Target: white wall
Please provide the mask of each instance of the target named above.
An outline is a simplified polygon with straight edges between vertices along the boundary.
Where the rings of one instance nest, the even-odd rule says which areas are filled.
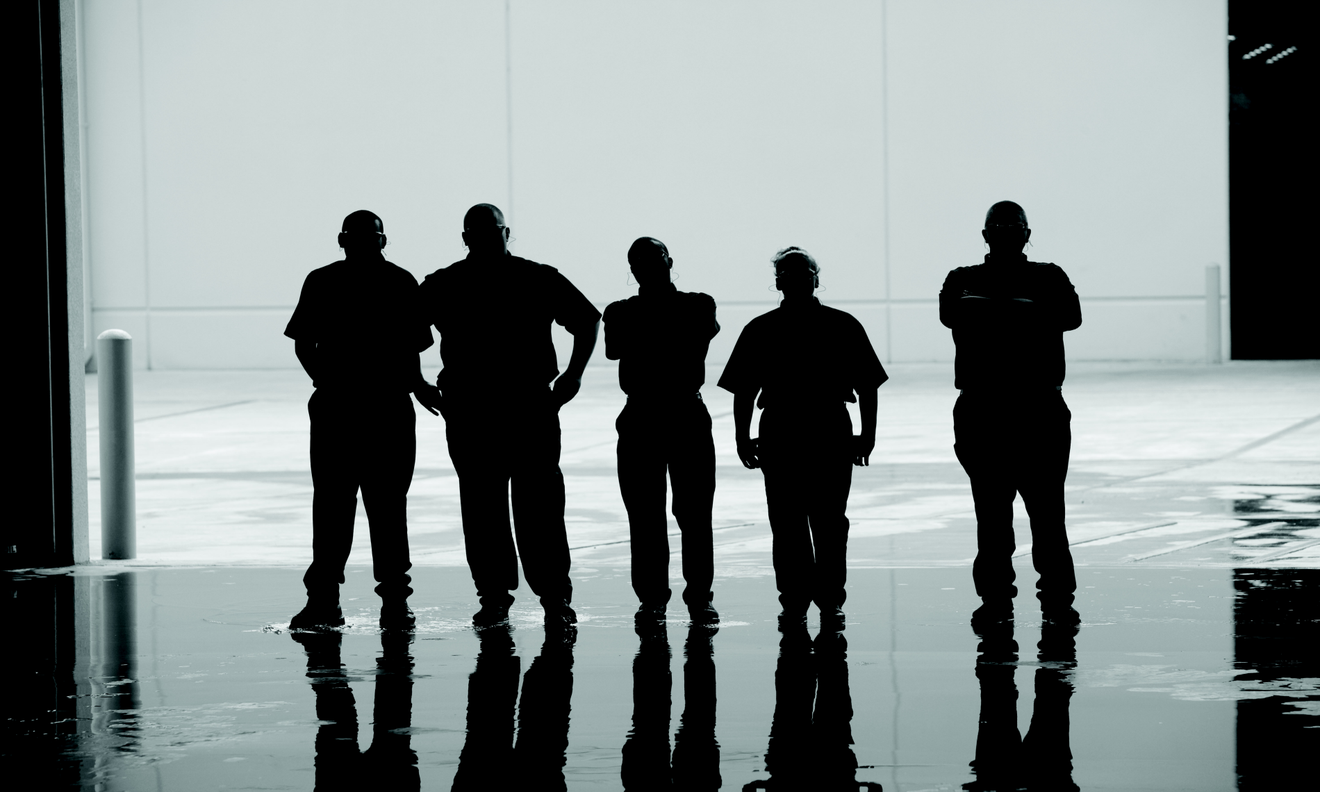
[[[823,265],[823,300],[858,314],[885,360],[951,360],[952,342],[937,318],[935,296],[948,269],[981,259],[980,224],[987,205],[1006,197],[1025,205],[1035,231],[1033,258],[1062,264],[1082,294],[1086,323],[1067,339],[1072,358],[1198,358],[1203,352],[1203,266],[1227,261],[1226,10],[1223,2],[889,0],[885,2],[639,2],[527,0],[503,3],[232,2],[213,4],[87,0],[85,9],[93,330],[122,326],[142,340],[137,360],[155,368],[296,366],[282,330],[306,271],[338,258],[333,239],[343,214],[367,207],[385,218],[390,258],[419,276],[461,257],[460,218],[468,205],[487,200],[508,208],[517,253],[558,266],[599,304],[630,295],[624,252],[637,235],[656,235],[671,246],[680,288],[714,294],[726,329],[711,351],[720,360],[747,319],[774,305],[768,257],[790,243],[811,249]]]

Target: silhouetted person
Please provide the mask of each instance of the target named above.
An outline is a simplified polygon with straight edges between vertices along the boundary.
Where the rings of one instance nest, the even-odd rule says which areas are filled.
[[[547,630],[541,650],[523,678],[521,700],[518,695],[520,659],[515,655],[511,628],[506,622],[477,631],[480,647],[476,667],[469,680],[467,735],[452,788],[456,791],[501,789],[566,790],[564,774],[573,684],[573,652],[576,630]],[[517,734],[515,742],[515,704],[517,711]]]
[[[1029,262],[1022,250],[1032,235],[1023,209],[1005,200],[990,207],[982,235],[990,250],[982,264],[951,270],[940,294],[941,323],[952,329],[956,346],[955,383],[961,394],[954,409],[955,451],[970,480],[976,509],[978,548],[973,570],[975,588],[983,603],[973,616],[974,621],[1011,620],[1015,595],[1013,501],[1019,493],[1030,516],[1033,563],[1039,575],[1038,596],[1045,619],[1074,624],[1079,618],[1072,605],[1077,584],[1065,529],[1064,488],[1071,442],[1070,412],[1060,392],[1065,373],[1062,333],[1081,326],[1079,299],[1065,272],[1054,264]]]
[[[670,670],[670,652],[665,623],[638,623],[637,630],[641,643],[633,664],[633,711],[632,728],[626,738],[622,753],[621,777],[624,790],[682,789],[699,791],[719,789],[722,783],[719,769],[720,751],[715,736],[716,708],[716,688],[712,641],[714,633],[709,626],[694,622],[689,628],[685,646],[684,681],[684,706],[671,757],[669,736],[672,681]]]
[[[519,556],[528,584],[544,606],[547,625],[567,626],[577,623],[571,602],[570,560],[564,520],[565,497],[560,455],[559,408],[575,396],[597,338],[601,314],[557,269],[509,254],[509,230],[498,207],[478,203],[465,216],[463,238],[470,251],[466,259],[428,275],[421,287],[423,313],[439,332],[443,367],[437,382],[442,394],[449,450],[458,475],[467,558],[482,607],[473,620],[479,627],[504,622],[518,582]],[[573,349],[567,368],[560,374],[551,335],[551,323],[558,323],[574,335]],[[510,487],[517,551],[510,524]]]
[[[629,517],[633,588],[640,602],[637,619],[663,620],[671,593],[668,580],[669,547],[666,508],[666,471],[673,484],[673,513],[682,533],[682,564],[686,587],[682,597],[694,622],[715,623],[719,618],[711,602],[713,573],[712,510],[715,487],[715,455],[710,416],[699,391],[705,380],[705,359],[711,338],[719,331],[714,300],[706,294],[679,292],[669,280],[673,262],[664,243],[644,236],[634,242],[628,252],[629,265],[639,285],[638,296],[609,304],[604,313],[606,356],[619,362],[619,382],[629,400],[615,423],[619,436],[617,451],[620,488]]]
[[[764,474],[776,580],[784,621],[802,621],[811,602],[818,604],[824,624],[840,629],[844,621],[848,521],[846,511],[853,465],[867,465],[875,442],[878,387],[888,378],[860,323],[851,314],[822,305],[812,294],[819,284],[816,260],[799,248],[789,247],[775,255],[776,288],[785,295],[780,307],[752,320],[742,331],[718,384],[733,393],[738,455],[747,469],[761,468]],[[854,437],[846,403],[860,400],[861,437]],[[749,436],[754,405],[763,408],[758,441]]]
[[[1014,677],[1019,660],[1011,620],[980,624],[981,641],[976,667],[981,696],[975,757],[970,765],[976,780],[962,787],[970,792],[990,792],[994,790],[1036,790],[1059,792],[1079,789],[1072,779],[1069,708],[1073,687],[1071,675],[1075,666],[1075,625],[1048,623],[1043,625],[1034,688],[1033,712],[1027,736],[1022,739],[1017,724],[1017,690]]]
[[[317,718],[320,722],[315,740],[315,788],[318,792],[372,788],[415,790],[421,788],[416,753],[411,749],[412,659],[410,654],[411,634],[388,630],[382,634],[382,648],[375,685],[372,745],[363,753],[358,746],[358,721],[355,698],[341,659],[342,633],[296,632],[291,636],[306,649],[307,675],[314,692]]]
[[[853,714],[848,675],[846,639],[840,631],[823,630],[813,642],[804,624],[795,622],[781,624],[780,653],[775,672],[775,709],[765,761],[769,780],[746,784],[743,790],[823,790],[879,790],[880,785],[856,780],[857,760],[852,748],[851,721]]]
[[[381,252],[386,243],[382,221],[372,212],[358,211],[346,216],[338,240],[346,258],[309,273],[285,335],[295,340],[295,353],[316,387],[308,406],[311,422],[310,458],[313,483],[313,560],[304,577],[309,603],[290,623],[293,630],[343,626],[338,594],[352,542],[358,490],[362,495],[369,520],[374,574],[382,604],[380,623],[383,628],[411,629],[415,620],[406,600],[412,592],[405,506],[415,464],[415,414],[410,393],[433,415],[440,405],[439,393],[421,375],[419,353],[434,343],[428,326],[417,318],[418,283],[409,272],[385,260]]]

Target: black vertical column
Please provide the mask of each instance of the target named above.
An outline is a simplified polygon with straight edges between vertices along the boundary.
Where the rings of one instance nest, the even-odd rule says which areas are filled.
[[[9,98],[6,158],[13,169],[7,199],[8,284],[17,309],[8,326],[14,356],[6,387],[11,444],[10,518],[0,521],[0,547],[4,568],[65,565],[73,562],[73,527],[70,429],[67,412],[70,401],[64,172],[63,105],[61,82],[59,0],[28,0],[7,5],[6,73],[13,79]]]
[[[1315,321],[1315,299],[1320,287],[1320,268],[1314,263],[1314,201],[1310,184],[1314,155],[1312,111],[1314,89],[1307,75],[1313,67],[1308,5],[1280,0],[1229,0],[1229,151],[1231,358],[1236,359],[1291,359],[1320,358],[1320,332]]]

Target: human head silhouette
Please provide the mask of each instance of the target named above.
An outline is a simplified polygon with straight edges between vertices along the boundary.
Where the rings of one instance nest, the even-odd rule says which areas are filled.
[[[472,254],[479,256],[500,256],[506,254],[509,237],[509,230],[505,224],[504,215],[498,207],[487,203],[481,203],[470,208],[464,218],[463,240]]]
[[[786,299],[809,297],[819,285],[819,266],[813,257],[804,250],[794,245],[778,251],[773,259],[776,277],[775,282],[776,289],[782,292]]]
[[[361,256],[378,256],[388,241],[383,230],[383,223],[377,215],[367,210],[358,210],[346,216],[341,227],[341,232],[338,236],[338,243],[348,257]]]
[[[1020,205],[1011,201],[1000,201],[991,206],[986,215],[984,228],[982,232],[983,239],[989,245],[991,256],[1020,254],[1030,238],[1031,233],[1024,210]]]
[[[672,268],[672,260],[664,243],[651,237],[640,237],[631,245],[627,256],[631,270],[639,285],[645,287],[653,285],[659,285],[670,282],[670,272]]]

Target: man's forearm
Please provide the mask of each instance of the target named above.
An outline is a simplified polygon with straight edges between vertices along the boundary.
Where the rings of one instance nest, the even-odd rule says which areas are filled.
[[[756,394],[751,392],[745,393],[736,393],[734,399],[734,414],[736,438],[740,441],[750,439],[750,429],[755,403]]]
[[[295,340],[295,353],[300,363],[310,378],[315,382],[316,376],[314,370],[315,364],[315,360],[316,343],[309,341]]]
[[[859,390],[859,408],[862,425],[862,437],[874,439],[876,433],[877,425],[878,401],[878,389]]]
[[[580,380],[596,345],[601,322],[598,318],[589,328],[585,327],[573,333],[573,346],[569,362],[563,375]]]

